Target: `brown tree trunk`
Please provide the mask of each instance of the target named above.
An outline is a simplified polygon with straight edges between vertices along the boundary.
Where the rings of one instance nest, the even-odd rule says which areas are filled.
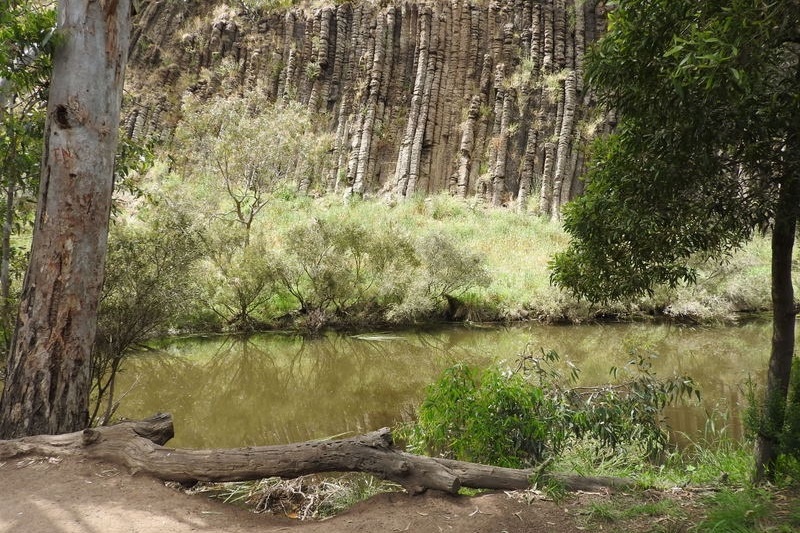
[[[32,249],[9,359],[5,387],[0,404],[0,437],[9,438],[25,435],[62,433],[82,428],[87,425],[90,382],[90,356],[95,334],[97,308],[102,281],[113,180],[113,165],[117,139],[123,79],[129,44],[129,0],[113,0],[98,2],[70,2],[63,0],[59,3],[58,18],[59,33],[65,37],[56,50],[49,100],[39,200]]]
[[[762,419],[771,430],[759,432],[756,443],[754,480],[758,482],[767,481],[774,481],[776,463],[779,452],[779,432],[783,429],[786,404],[794,355],[795,323],[797,311],[795,306],[792,279],[792,260],[800,197],[800,175],[793,175],[786,178],[781,187],[772,236],[772,258],[771,265],[772,287],[773,323],[772,345],[767,377]]]
[[[171,415],[161,414],[146,420],[129,422],[55,436],[35,436],[0,442],[0,461],[24,455],[72,455],[107,461],[126,466],[136,473],[145,473],[166,481],[189,483],[199,481],[244,481],[276,476],[290,478],[313,473],[354,471],[370,473],[398,483],[413,495],[431,489],[455,493],[461,487],[514,490],[528,488],[536,472],[532,470],[505,468],[409,454],[393,448],[391,433],[387,428],[347,439],[314,441],[294,444],[211,450],[174,449],[162,446],[174,436]],[[595,490],[599,487],[620,487],[630,485],[631,480],[616,478],[588,478],[570,475],[553,475],[554,479],[570,490]]]

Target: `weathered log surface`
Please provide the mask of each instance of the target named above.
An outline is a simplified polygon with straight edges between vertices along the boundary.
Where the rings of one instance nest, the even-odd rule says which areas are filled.
[[[413,494],[432,489],[455,493],[462,487],[514,490],[529,488],[533,470],[511,469],[409,454],[393,448],[391,432],[387,427],[361,436],[338,440],[312,441],[294,444],[210,450],[175,449],[162,446],[174,435],[171,414],[158,414],[146,420],[123,422],[119,424],[60,435],[43,435],[0,441],[0,460],[26,455],[76,455],[125,465],[134,473],[142,472],[163,480],[185,483],[196,482],[243,481],[271,477],[291,478],[313,473],[353,471],[366,472],[397,483]],[[601,480],[576,476],[556,476],[568,489],[583,490],[587,487],[620,486],[620,480]]]

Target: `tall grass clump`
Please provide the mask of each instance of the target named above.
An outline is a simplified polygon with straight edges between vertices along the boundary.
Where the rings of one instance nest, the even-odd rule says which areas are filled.
[[[764,530],[759,525],[771,514],[772,507],[768,493],[763,490],[752,488],[738,491],[727,489],[709,498],[709,509],[706,518],[696,527],[696,531],[712,533],[720,532],[733,533],[746,533]]]

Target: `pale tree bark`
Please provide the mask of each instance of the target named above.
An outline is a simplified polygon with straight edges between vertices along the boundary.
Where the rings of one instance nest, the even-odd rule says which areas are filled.
[[[62,39],[54,55],[54,67],[50,91],[38,209],[30,258],[8,364],[5,386],[0,404],[0,437],[61,433],[82,428],[87,425],[90,382],[90,356],[95,334],[97,308],[102,281],[113,180],[113,166],[116,147],[123,79],[129,43],[129,0],[103,0],[94,2],[61,0],[58,7],[58,27]]]

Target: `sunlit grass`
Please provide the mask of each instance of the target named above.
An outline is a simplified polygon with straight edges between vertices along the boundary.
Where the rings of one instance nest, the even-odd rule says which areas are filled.
[[[769,239],[758,235],[740,251],[720,261],[708,261],[698,265],[698,282],[696,286],[657,290],[653,297],[625,303],[607,304],[601,307],[581,302],[551,285],[548,266],[554,254],[568,247],[569,237],[557,223],[532,215],[488,207],[473,200],[463,200],[442,194],[425,198],[417,197],[396,203],[377,200],[345,201],[338,197],[326,196],[318,199],[289,197],[276,199],[267,210],[258,230],[279,247],[275,236],[295,225],[306,224],[317,217],[337,221],[356,220],[368,227],[381,228],[408,235],[422,235],[438,232],[451,236],[466,250],[480,254],[491,279],[489,287],[472,289],[463,298],[479,311],[476,316],[489,320],[511,320],[526,319],[582,321],[601,315],[633,316],[653,313],[700,321],[730,320],[743,311],[757,311],[769,308]]]
[[[442,235],[456,243],[461,250],[479,254],[489,278],[488,286],[472,288],[457,296],[469,310],[462,319],[477,321],[539,320],[549,322],[585,322],[600,317],[619,317],[625,319],[653,315],[699,322],[730,321],[743,312],[768,310],[770,305],[770,237],[758,235],[738,252],[721,260],[697,261],[698,285],[673,289],[657,288],[652,297],[632,301],[593,305],[575,298],[550,284],[549,264],[555,254],[566,249],[569,244],[569,236],[557,222],[528,213],[521,213],[505,208],[493,208],[474,199],[464,200],[443,194],[399,200],[381,198],[345,199],[338,195],[315,197],[297,195],[293,190],[285,189],[276,192],[253,223],[252,237],[278,253],[287,251],[286,237],[294,228],[312,225],[314,220],[324,220],[327,224],[358,225],[375,230],[376,234],[416,239],[431,234]],[[193,200],[174,200],[177,209],[191,210],[201,219],[210,202],[225,203],[224,195],[202,196],[196,189],[184,191],[179,179],[162,178],[158,185],[173,198],[197,197]],[[277,294],[260,317],[266,320],[292,311],[292,300]],[[441,316],[441,309],[436,309],[425,318],[434,319]],[[214,209],[224,213],[226,206],[220,205]]]
[[[643,488],[669,489],[673,487],[694,486],[720,486],[739,487],[749,485],[753,467],[753,444],[746,440],[738,440],[730,436],[726,427],[715,428],[709,423],[704,434],[693,439],[684,435],[685,442],[681,446],[666,450],[658,457],[648,457],[643,447],[634,442],[624,444],[613,450],[598,448],[596,441],[581,440],[573,442],[553,466],[554,471],[574,472],[581,475],[621,477],[630,479]]]

